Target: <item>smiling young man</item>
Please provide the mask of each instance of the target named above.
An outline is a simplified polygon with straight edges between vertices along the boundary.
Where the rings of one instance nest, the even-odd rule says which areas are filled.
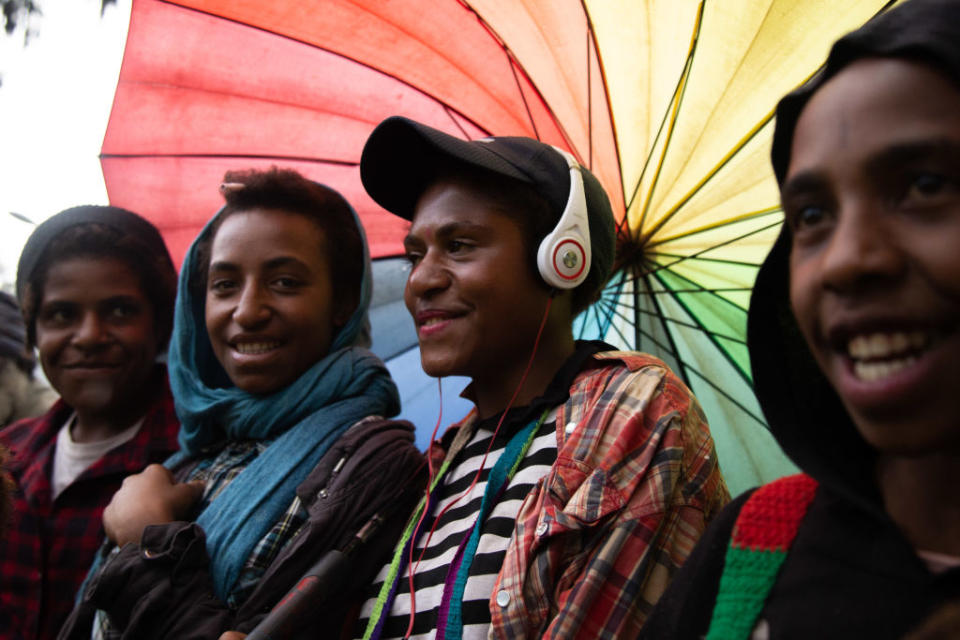
[[[54,638],[73,605],[74,597],[104,536],[100,515],[124,478],[166,458],[177,449],[178,423],[164,368],[156,359],[165,350],[171,330],[176,273],[161,236],[153,225],[131,212],[112,207],[74,207],[53,216],[35,229],[24,247],[18,267],[17,294],[24,312],[27,344],[37,348],[44,373],[61,398],[42,416],[13,423],[0,431],[0,443],[12,451],[9,467],[17,486],[12,519],[5,543],[0,548],[0,638]]]
[[[661,602],[645,631],[650,638],[901,638],[940,605],[960,595],[960,501],[955,487],[960,458],[960,147],[960,5],[951,0],[910,0],[835,43],[823,73],[779,103],[772,157],[780,188],[786,224],[759,274],[750,308],[749,343],[758,395],[774,435],[805,473],[764,487],[730,505],[717,520]],[[956,627],[932,637],[959,637]]]
[[[709,520],[728,499],[704,417],[693,396],[663,363],[647,355],[617,351],[601,342],[575,342],[572,319],[595,299],[614,265],[614,221],[608,198],[594,176],[554,148],[527,138],[496,138],[467,142],[398,116],[381,123],[369,138],[362,155],[361,174],[367,192],[386,209],[412,222],[404,244],[411,268],[404,297],[418,331],[423,369],[432,376],[463,375],[472,378],[465,395],[475,403],[476,411],[449,429],[433,450],[435,483],[425,507],[417,511],[390,564],[381,571],[361,615],[363,637],[403,637],[409,626],[413,638],[634,637],[674,570],[681,564]]]

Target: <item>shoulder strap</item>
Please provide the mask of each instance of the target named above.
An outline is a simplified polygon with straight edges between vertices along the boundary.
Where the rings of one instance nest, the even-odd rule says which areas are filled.
[[[817,482],[805,473],[779,479],[760,488],[744,503],[735,523],[726,555],[710,627],[705,640],[745,640],[749,637],[797,533],[800,524],[816,492]]]

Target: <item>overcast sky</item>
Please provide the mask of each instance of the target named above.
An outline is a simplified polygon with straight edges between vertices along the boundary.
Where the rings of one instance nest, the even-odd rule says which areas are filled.
[[[40,0],[43,16],[31,18],[31,30],[37,32],[24,48],[22,30],[9,37],[0,32],[0,188],[0,284],[9,289],[15,277],[16,263],[31,226],[12,217],[9,212],[17,212],[38,222],[58,211],[77,204],[104,204],[108,202],[98,158],[119,71],[130,11],[130,0],[120,0],[100,17],[100,0]]]

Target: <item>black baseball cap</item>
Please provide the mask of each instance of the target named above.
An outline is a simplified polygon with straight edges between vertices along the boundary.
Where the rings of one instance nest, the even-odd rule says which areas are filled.
[[[401,116],[393,116],[380,123],[371,134],[363,149],[360,165],[362,183],[370,196],[387,211],[411,221],[416,203],[444,166],[473,167],[531,185],[549,204],[551,212],[557,222],[565,208],[570,189],[570,169],[566,159],[551,145],[526,137],[502,136],[473,140],[465,140]],[[608,196],[595,176],[587,168],[581,167],[588,214],[592,260],[590,276],[580,287],[600,287],[612,271],[615,251],[615,221]]]

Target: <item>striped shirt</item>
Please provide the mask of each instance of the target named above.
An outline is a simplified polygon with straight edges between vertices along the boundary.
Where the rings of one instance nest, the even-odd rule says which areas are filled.
[[[414,577],[416,613],[411,638],[433,639],[448,571],[460,544],[470,533],[478,514],[490,471],[501,455],[512,433],[499,433],[480,472],[480,478],[468,494],[464,495],[475,478],[493,434],[496,421],[486,421],[486,428],[480,427],[435,490],[438,499],[433,516],[419,530],[427,532],[436,524],[420,563],[415,563]],[[463,638],[486,638],[490,620],[488,601],[503,560],[521,503],[537,481],[548,472],[556,457],[555,417],[549,417],[541,426],[511,481],[482,524],[481,535],[466,584],[463,601]],[[399,584],[391,612],[384,626],[384,637],[402,637],[407,629],[411,607],[409,573],[405,572]],[[419,558],[428,537],[425,532],[418,539],[414,557]],[[386,577],[388,567],[384,567],[376,578],[374,588],[377,592]],[[374,602],[370,599],[363,608],[362,618],[369,617]],[[445,511],[455,501],[455,506]]]
[[[568,399],[570,386],[585,362],[606,345],[598,343],[578,343],[578,349],[562,366],[543,394],[527,405],[509,410],[492,447],[490,443],[501,414],[474,423],[472,436],[451,462],[448,472],[433,491],[437,502],[426,522],[420,526],[414,553],[415,616],[411,638],[435,638],[446,579],[459,546],[468,537],[477,518],[489,475],[511,438],[530,423],[538,421],[545,411],[560,406]],[[487,638],[491,619],[489,601],[497,576],[503,565],[517,515],[524,499],[550,471],[557,458],[556,412],[551,410],[542,423],[513,477],[482,523],[481,534],[466,583],[462,603],[463,638]],[[408,628],[411,607],[410,594],[410,568],[405,563],[392,605],[383,627],[382,638],[402,638]],[[389,568],[389,564],[381,570],[369,592],[370,596],[362,608],[358,629],[362,636]],[[473,482],[488,446],[490,450],[478,481],[469,494],[460,498]],[[443,448],[449,450],[457,429],[450,429],[444,436]],[[415,563],[425,545],[428,546],[420,563]],[[444,513],[444,509],[455,500],[455,505]],[[441,518],[434,529],[435,518]]]

